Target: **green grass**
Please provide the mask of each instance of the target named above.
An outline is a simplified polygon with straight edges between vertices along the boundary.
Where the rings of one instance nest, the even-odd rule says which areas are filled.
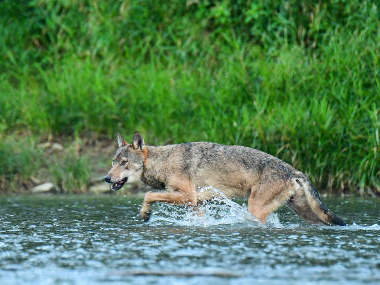
[[[52,182],[57,186],[59,191],[65,193],[82,193],[87,190],[87,186],[90,180],[93,168],[87,155],[79,155],[73,148],[78,145],[76,141],[69,147],[62,152],[54,153],[49,149],[45,149],[37,145],[38,137],[27,137],[18,135],[16,136],[11,136],[0,141],[0,192],[28,192],[34,185],[30,177],[41,179],[41,183],[48,181]]]
[[[335,193],[371,188],[380,193],[379,120],[380,86],[379,77],[380,31],[378,6],[369,1],[331,1],[330,5],[320,4],[298,4],[292,0],[289,7],[280,1],[266,2],[219,1],[214,6],[206,1],[187,7],[179,3],[169,4],[157,4],[153,1],[122,1],[112,4],[95,1],[29,1],[28,10],[5,0],[0,9],[8,11],[8,16],[0,19],[0,93],[0,131],[10,134],[14,131],[26,129],[37,135],[82,136],[91,132],[111,137],[118,131],[130,137],[135,129],[142,132],[148,144],[172,143],[205,140],[228,144],[239,144],[254,147],[278,156],[308,174],[317,186]],[[79,160],[76,165],[66,163],[69,174],[82,167]],[[57,179],[70,181],[64,172],[55,171]],[[73,184],[67,187],[73,191],[78,185]]]
[[[87,189],[87,185],[90,180],[91,176],[91,167],[87,158],[83,156],[80,157],[74,153],[69,153],[60,159],[57,159],[49,164],[48,170],[52,178],[53,183],[58,186],[59,190],[65,193],[84,193]]]
[[[41,151],[35,147],[34,141],[29,139],[20,141],[13,138],[9,138],[5,140],[0,140],[0,187],[1,191],[8,192],[16,191],[16,188],[23,188],[28,187],[27,182],[30,176],[35,175],[41,166]]]
[[[14,140],[9,140],[5,141],[0,141],[0,172],[1,178],[3,178],[7,181],[12,181],[15,177],[19,175],[25,178],[33,174],[34,170],[39,167],[40,156],[40,152],[36,149],[31,141],[24,141],[21,143]]]

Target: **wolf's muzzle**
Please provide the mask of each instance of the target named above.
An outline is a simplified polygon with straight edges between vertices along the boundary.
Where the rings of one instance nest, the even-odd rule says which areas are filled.
[[[104,181],[108,183],[111,183],[111,177],[108,175],[104,177]]]
[[[111,187],[112,190],[115,191],[116,191],[122,188],[124,184],[128,181],[128,177],[123,178],[123,179],[116,182],[113,182],[111,176],[108,175],[104,177],[104,181],[108,183],[112,184]]]
[[[116,191],[122,188],[125,183],[127,182],[128,178],[129,177],[126,177],[119,181],[114,183],[112,183],[111,189],[114,191]]]

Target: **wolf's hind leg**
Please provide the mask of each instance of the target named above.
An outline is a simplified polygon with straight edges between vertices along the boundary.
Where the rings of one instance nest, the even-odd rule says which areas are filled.
[[[292,182],[280,181],[279,182],[275,181],[270,183],[263,183],[259,185],[252,187],[250,196],[248,200],[248,208],[249,212],[259,219],[262,223],[266,223],[267,218],[271,213],[275,211],[281,206],[286,203],[295,192],[298,188]]]

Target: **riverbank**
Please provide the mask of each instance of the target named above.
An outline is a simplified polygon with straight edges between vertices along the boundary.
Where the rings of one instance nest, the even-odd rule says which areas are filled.
[[[109,169],[115,149],[115,142],[102,138],[78,138],[74,139],[65,137],[63,138],[41,137],[38,139],[31,137],[26,137],[25,134],[15,137],[11,137],[4,140],[0,143],[0,193],[5,194],[15,193],[22,194],[109,194],[113,193],[110,189],[109,185],[102,180]],[[136,194],[137,190],[145,190],[141,184],[135,184],[133,185],[128,185],[123,193]]]
[[[83,138],[42,136],[38,138],[24,134],[19,134],[16,136],[12,136],[2,139],[0,143],[0,194],[86,194],[114,194],[131,195],[141,197],[142,193],[151,189],[141,183],[133,184],[127,184],[122,191],[116,192],[111,191],[109,185],[102,180],[111,165],[111,161],[116,149],[116,141],[110,139],[93,135]],[[322,195],[355,195],[376,197],[380,195],[380,190],[367,187],[359,189],[342,188],[338,189],[322,187],[313,181]]]

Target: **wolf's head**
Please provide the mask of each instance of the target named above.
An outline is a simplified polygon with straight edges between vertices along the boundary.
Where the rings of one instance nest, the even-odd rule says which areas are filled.
[[[114,157],[112,161],[112,167],[108,173],[104,180],[108,183],[112,183],[111,189],[116,191],[122,188],[127,181],[132,182],[140,180],[141,176],[143,172],[144,162],[144,149],[145,151],[144,141],[140,133],[135,132],[133,139],[133,144],[128,144],[119,133],[117,137],[118,148]]]

